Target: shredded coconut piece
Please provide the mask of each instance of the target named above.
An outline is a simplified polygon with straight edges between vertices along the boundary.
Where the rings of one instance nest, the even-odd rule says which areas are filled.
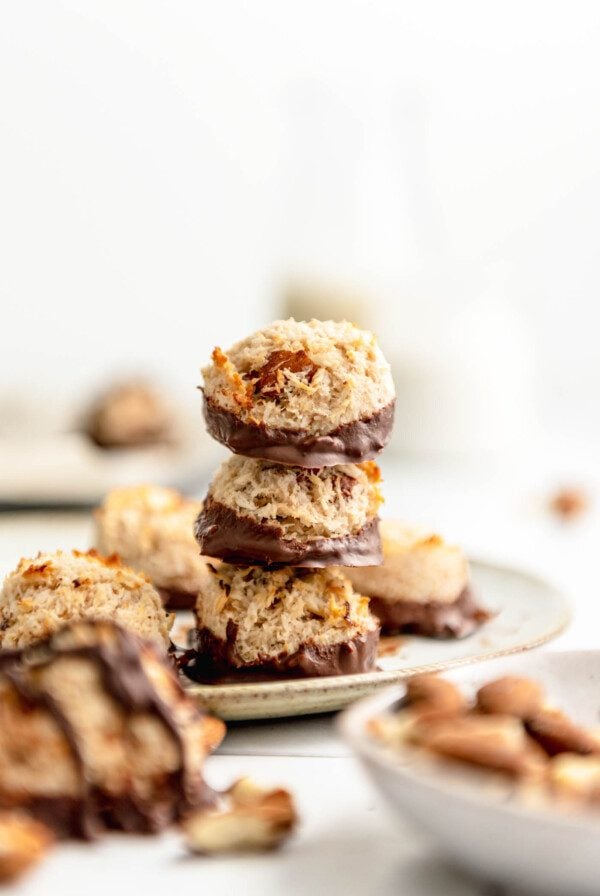
[[[0,649],[22,649],[45,639],[68,623],[84,619],[112,620],[133,631],[142,637],[167,647],[169,642],[169,618],[163,609],[160,597],[144,575],[135,572],[122,564],[116,554],[105,558],[93,550],[86,553],[77,551],[39,554],[34,559],[22,558],[15,570],[6,577],[0,596]]]
[[[225,353],[218,347],[213,353],[212,364],[203,369],[205,395],[220,407],[239,416],[242,421],[277,428],[306,431],[319,435],[327,433],[346,423],[368,418],[392,402],[395,394],[391,371],[372,333],[361,330],[348,321],[297,321],[291,319],[279,321],[239,342]]]
[[[348,578],[334,569],[298,570],[289,567],[274,571],[266,571],[256,567],[239,567],[223,563],[213,566],[209,584],[197,607],[198,625],[210,629],[217,638],[225,639],[228,622],[232,621],[237,627],[235,650],[242,663],[252,663],[262,658],[275,656],[281,652],[294,653],[306,642],[325,646],[348,641],[357,635],[377,628],[377,623],[369,610],[369,600],[354,591]]]
[[[154,486],[139,486],[115,489],[106,496],[102,506],[95,514],[97,547],[104,553],[117,552],[125,563],[149,576],[155,586],[193,594],[200,591],[205,577],[206,560],[200,556],[198,545],[193,536],[193,524],[202,507],[201,502],[183,498],[176,490]]]
[[[360,464],[347,464],[313,470],[282,466],[271,462],[233,455],[220,467],[209,490],[210,497],[241,514],[250,517],[257,522],[279,527],[287,538],[297,537],[308,538],[345,536],[360,531],[364,525],[375,517],[383,500],[379,487],[380,475],[378,466],[371,461]]]

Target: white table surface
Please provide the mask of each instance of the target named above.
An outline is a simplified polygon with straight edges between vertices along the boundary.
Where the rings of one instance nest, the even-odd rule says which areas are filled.
[[[147,896],[169,893],[274,894],[402,894],[406,896],[490,896],[490,885],[468,879],[442,858],[433,843],[391,814],[336,733],[332,716],[232,725],[221,749],[207,764],[206,775],[216,787],[248,773],[262,782],[287,785],[295,794],[303,822],[297,834],[280,853],[237,858],[187,858],[177,832],[154,838],[110,836],[93,845],[62,844],[39,869],[8,890],[26,896],[69,896],[142,893]],[[582,483],[594,498],[600,484],[594,463],[570,453],[570,464],[545,456],[543,463],[508,462],[476,466],[451,461],[391,459],[384,466],[387,515],[432,524],[477,556],[519,565],[546,576],[568,592],[576,611],[571,629],[544,649],[597,647],[600,599],[597,569],[600,552],[600,511],[594,506],[580,520],[564,525],[547,513],[544,503],[549,491],[563,484]],[[38,512],[26,514],[13,512],[0,514],[0,565],[10,569],[21,555],[30,555],[38,550],[89,546],[91,531],[89,516],[73,513]]]

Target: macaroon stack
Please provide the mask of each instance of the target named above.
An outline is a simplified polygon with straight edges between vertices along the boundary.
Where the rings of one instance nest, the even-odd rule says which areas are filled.
[[[194,528],[202,553],[216,559],[207,565],[207,580],[196,608],[195,655],[185,671],[198,678],[243,671],[264,674],[326,675],[366,671],[375,664],[380,625],[369,609],[368,599],[356,592],[341,567],[375,566],[382,560],[377,511],[382,501],[379,470],[373,460],[389,439],[392,430],[395,395],[390,368],[372,335],[347,322],[286,320],[276,322],[225,351],[215,348],[210,365],[204,369],[204,414],[209,433],[234,453],[216,473]]]

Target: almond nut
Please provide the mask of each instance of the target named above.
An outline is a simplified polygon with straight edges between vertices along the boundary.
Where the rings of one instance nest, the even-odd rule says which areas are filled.
[[[477,710],[486,713],[496,713],[512,715],[522,719],[528,719],[541,711],[544,703],[544,692],[538,683],[527,678],[511,676],[505,676],[489,683],[480,688],[477,694]]]
[[[548,755],[553,756],[560,753],[574,753],[582,755],[595,754],[600,754],[600,741],[593,733],[574,723],[561,710],[542,710],[526,722],[527,731],[542,747]]]
[[[424,721],[413,731],[416,741],[422,746],[436,753],[465,762],[516,775],[537,773],[543,769],[546,759],[537,745],[531,743],[520,721],[510,716],[469,716],[457,718]]]
[[[449,714],[459,714],[466,710],[468,704],[458,688],[448,680],[433,674],[424,674],[410,677],[406,684],[406,701],[411,709],[420,709],[425,707]]]

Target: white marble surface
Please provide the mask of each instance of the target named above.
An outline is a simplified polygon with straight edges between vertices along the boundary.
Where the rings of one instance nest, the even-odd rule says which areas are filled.
[[[291,787],[297,796],[303,823],[297,835],[279,854],[221,859],[186,858],[177,833],[150,839],[111,837],[94,846],[69,845],[58,848],[51,859],[10,891],[28,896],[79,896],[83,894],[130,894],[139,891],[151,896],[179,890],[267,896],[283,893],[316,894],[402,894],[406,896],[463,896],[492,893],[488,885],[473,883],[443,860],[434,844],[392,818],[335,732],[331,715],[294,720],[233,725],[218,755],[210,759],[206,775],[218,785],[243,774]],[[549,577],[571,594],[576,616],[570,630],[543,650],[597,646],[600,619],[596,559],[600,542],[600,514],[595,507],[579,521],[563,525],[545,512],[544,500],[550,488],[581,481],[594,497],[600,482],[592,463],[572,457],[570,463],[546,458],[544,464],[508,463],[473,469],[457,462],[390,460],[384,465],[387,514],[432,524],[469,547],[471,554],[520,565]],[[46,549],[88,546],[92,534],[88,516],[47,512],[31,514],[0,513],[0,565],[10,569],[20,555]]]

